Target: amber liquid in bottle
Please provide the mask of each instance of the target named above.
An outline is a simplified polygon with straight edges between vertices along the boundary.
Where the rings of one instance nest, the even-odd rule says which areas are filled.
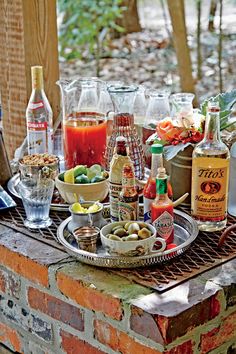
[[[128,220],[138,220],[139,214],[139,198],[135,185],[135,183],[134,168],[132,163],[126,163],[123,168],[122,177],[122,188],[119,199],[118,207],[119,221]]]
[[[192,166],[192,182],[191,205],[192,215],[196,220],[200,230],[212,232],[223,229],[226,225],[227,221],[227,204],[228,192],[229,170],[229,151],[226,145],[221,140],[220,135],[219,116],[220,110],[218,105],[214,102],[210,102],[206,119],[206,123],[204,139],[194,148]]]

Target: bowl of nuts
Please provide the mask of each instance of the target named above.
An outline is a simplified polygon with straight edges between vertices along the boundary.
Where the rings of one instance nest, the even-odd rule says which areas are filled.
[[[21,179],[24,179],[25,177],[29,177],[29,176],[38,178],[39,174],[47,167],[47,171],[49,179],[50,178],[55,179],[55,178],[59,172],[59,160],[57,156],[45,153],[43,154],[37,154],[27,155],[20,159],[19,163],[19,167]]]
[[[115,256],[141,256],[146,255],[151,253],[154,245],[156,241],[161,242],[161,248],[158,249],[158,252],[164,251],[166,244],[164,239],[156,237],[156,229],[151,224],[145,223],[141,221],[120,221],[118,222],[114,222],[104,226],[100,232],[101,241],[103,246],[110,255]]]

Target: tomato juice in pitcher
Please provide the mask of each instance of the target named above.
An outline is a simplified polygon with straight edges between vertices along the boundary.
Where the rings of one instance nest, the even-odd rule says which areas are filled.
[[[65,163],[66,169],[70,169],[78,165],[86,165],[89,167],[94,164],[98,164],[105,168],[105,158],[107,134],[106,112],[101,110],[101,92],[105,85],[104,82],[96,78],[80,78],[77,80],[61,80],[57,82],[61,89],[63,121],[63,130],[64,152]]]
[[[95,112],[76,112],[73,116],[65,122],[64,127],[64,151],[66,163],[67,168],[71,168],[75,166],[80,164],[90,166],[94,164],[100,164],[101,166],[105,166],[105,156],[107,133],[107,124],[105,119],[103,115]]]

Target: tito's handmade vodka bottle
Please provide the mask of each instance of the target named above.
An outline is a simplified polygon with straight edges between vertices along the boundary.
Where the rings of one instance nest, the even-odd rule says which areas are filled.
[[[28,105],[26,111],[27,134],[28,146],[28,154],[42,153],[46,153],[53,154],[53,122],[52,118],[53,116],[51,107],[44,91],[43,82],[43,70],[42,66],[31,66],[32,84],[32,91]]]
[[[211,231],[209,232],[220,230],[225,227],[227,220],[227,201],[228,191],[229,169],[229,151],[226,145],[221,141],[220,134],[220,123],[219,119],[220,109],[216,102],[209,102],[205,126],[205,134],[203,140],[197,144],[193,151],[192,174],[192,184],[191,203],[192,215],[198,223],[200,230],[207,231]]]

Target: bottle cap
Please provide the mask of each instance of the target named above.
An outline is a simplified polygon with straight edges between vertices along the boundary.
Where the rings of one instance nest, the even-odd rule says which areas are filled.
[[[163,145],[159,144],[153,144],[151,147],[151,153],[156,154],[164,153],[163,152]]]

